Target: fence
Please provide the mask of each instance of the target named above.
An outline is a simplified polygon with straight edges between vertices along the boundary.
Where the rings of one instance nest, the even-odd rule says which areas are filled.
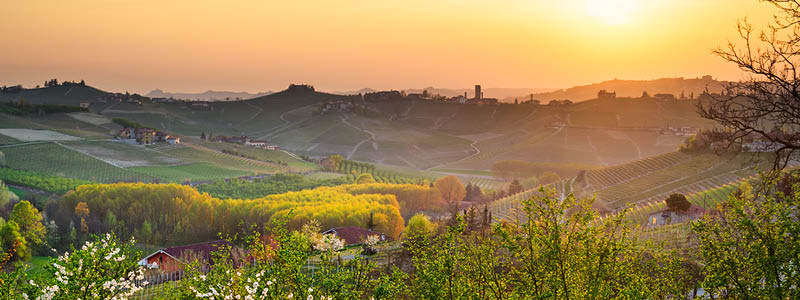
[[[175,271],[177,272],[153,274],[145,276],[145,280],[138,282],[140,286],[143,282],[147,282],[143,289],[136,293],[131,299],[138,300],[146,300],[160,297],[165,298],[175,298],[170,296],[178,296],[172,294],[175,290],[171,288],[184,276],[184,271]]]

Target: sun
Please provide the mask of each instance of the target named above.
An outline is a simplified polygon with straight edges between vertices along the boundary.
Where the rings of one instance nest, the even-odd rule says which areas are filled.
[[[598,19],[610,25],[628,24],[632,21],[632,16],[639,5],[639,0],[586,0],[586,10],[588,15]]]

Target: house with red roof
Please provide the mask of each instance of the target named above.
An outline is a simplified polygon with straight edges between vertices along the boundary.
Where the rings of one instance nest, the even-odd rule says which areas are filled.
[[[216,241],[169,247],[156,251],[139,261],[139,265],[145,265],[151,268],[158,269],[163,272],[168,273],[175,272],[181,270],[183,265],[198,260],[210,263],[212,262],[212,253],[223,247],[231,246],[231,243],[223,240],[216,240]]]

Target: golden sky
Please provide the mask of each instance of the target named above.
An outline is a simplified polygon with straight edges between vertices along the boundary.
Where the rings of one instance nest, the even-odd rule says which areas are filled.
[[[480,82],[484,87],[566,87],[612,79],[650,79],[666,77],[695,77],[707,74],[723,79],[740,79],[740,71],[709,53],[712,49],[735,37],[736,20],[746,17],[762,25],[775,10],[756,0],[441,0],[299,0],[295,1],[249,0],[5,0],[0,13],[0,84],[40,85],[45,79],[74,80],[84,79],[91,85],[110,91],[147,92],[154,89],[189,92],[212,90],[259,91],[284,89],[289,83],[311,83],[321,90],[336,91],[370,87],[375,89],[437,87],[466,88]]]

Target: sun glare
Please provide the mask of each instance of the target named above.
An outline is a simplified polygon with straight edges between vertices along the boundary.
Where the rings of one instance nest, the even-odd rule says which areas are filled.
[[[588,15],[596,18],[610,25],[627,24],[631,22],[633,14],[638,7],[638,0],[586,0],[586,10]]]

